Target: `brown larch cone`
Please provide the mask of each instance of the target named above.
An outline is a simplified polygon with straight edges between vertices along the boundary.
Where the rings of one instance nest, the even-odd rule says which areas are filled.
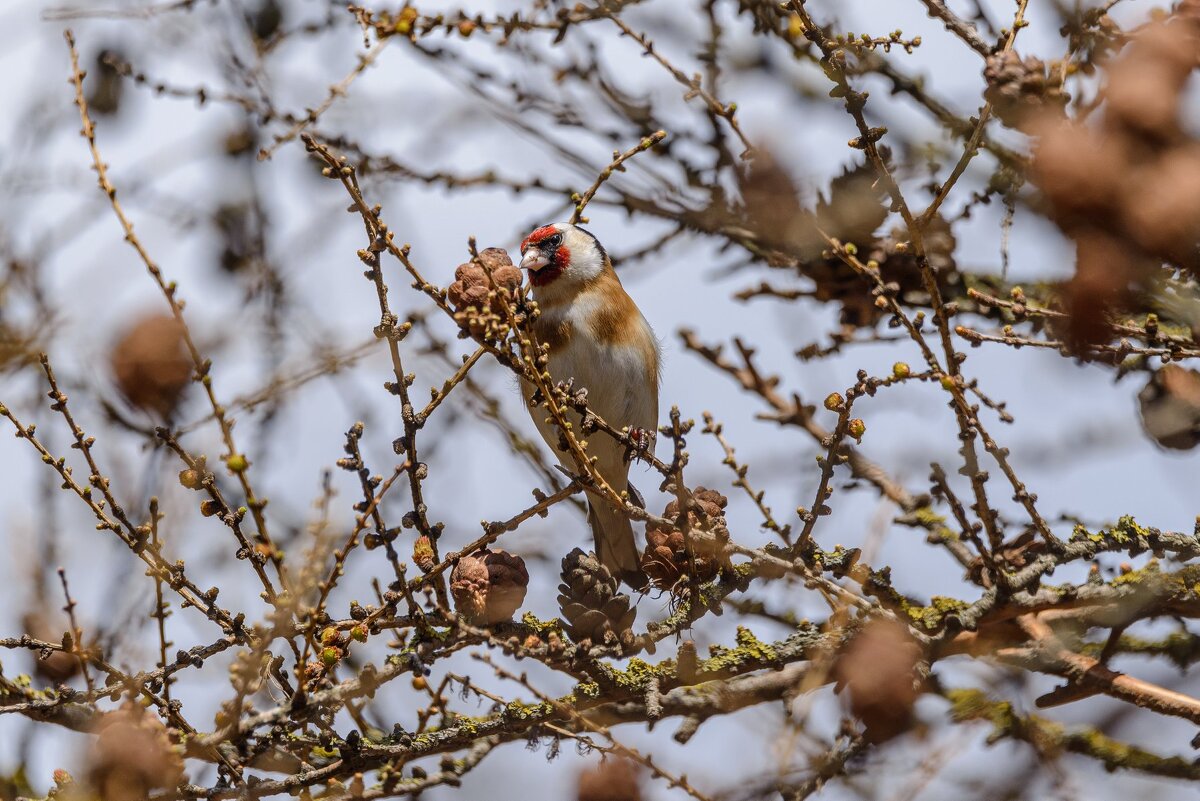
[[[455,281],[447,288],[447,299],[455,311],[455,318],[461,326],[476,336],[485,336],[494,323],[503,321],[502,307],[497,302],[497,292],[504,290],[515,296],[522,282],[520,270],[514,266],[506,251],[499,248],[487,248],[479,253],[478,259],[459,265],[455,272]]]
[[[104,801],[139,801],[148,797],[152,791],[173,788],[183,777],[184,766],[180,755],[172,745],[161,721],[137,703],[128,701],[118,709],[99,718],[94,730],[97,735],[88,762],[87,779],[96,795]]]
[[[631,608],[631,597],[618,592],[618,581],[593,553],[586,553],[577,547],[563,558],[558,600],[563,617],[564,627],[569,637],[577,643],[588,640],[595,644],[610,645],[629,642],[632,638],[631,628],[636,616],[636,608]]]
[[[577,801],[641,801],[640,777],[638,766],[629,760],[620,758],[608,758],[583,771],[579,775],[577,794]]]
[[[921,691],[922,679],[919,668],[922,658],[921,648],[904,625],[891,620],[877,619],[871,621],[843,647],[836,659],[833,671],[838,691],[846,690],[850,712],[864,723],[864,738],[871,743],[884,742],[908,730],[913,725],[913,708]]]
[[[729,536],[723,511],[729,500],[717,491],[698,487],[693,494],[694,501],[709,521],[705,524],[694,510],[688,510],[689,527],[696,533],[692,538],[692,558],[689,560],[684,534],[674,528],[661,528],[652,523],[647,523],[646,536],[647,544],[641,560],[641,567],[656,588],[670,590],[686,574],[698,581],[709,581],[718,574],[723,561],[718,551],[720,542]],[[679,500],[673,500],[667,506],[662,516],[673,521],[679,517]],[[701,537],[698,532],[706,528],[716,536]]]
[[[529,577],[525,564],[520,557],[501,550],[484,549],[459,559],[451,575],[451,590],[457,612],[472,624],[492,624],[510,620],[525,599]]]
[[[818,229],[814,215],[801,205],[799,188],[788,173],[767,148],[760,148],[755,156],[737,174],[739,190],[743,200],[743,219],[741,223],[753,231],[758,238],[770,246],[808,258],[818,258],[825,244]]]
[[[857,327],[871,327],[884,315],[871,293],[871,282],[847,269],[839,256],[830,252],[824,234],[854,247],[863,261],[877,261],[883,282],[897,287],[898,294],[925,290],[923,268],[908,245],[907,233],[886,239],[880,230],[889,216],[890,204],[886,189],[873,164],[867,160],[847,167],[819,197],[813,210],[800,205],[788,176],[768,158],[756,156],[748,171],[740,179],[745,205],[745,219],[740,222],[755,232],[762,243],[801,258],[801,273],[813,282],[812,296],[822,302],[839,304],[841,323]],[[947,286],[958,279],[952,257],[954,242],[947,222],[937,217],[931,221],[939,228],[936,244],[926,243],[926,251],[939,286]],[[886,147],[880,145],[880,154],[886,161],[890,159]]]
[[[170,417],[191,377],[194,368],[186,352],[182,325],[171,316],[154,314],[143,318],[132,326],[113,348],[110,359],[111,367],[117,386],[131,404],[141,409],[155,413],[165,419]]]

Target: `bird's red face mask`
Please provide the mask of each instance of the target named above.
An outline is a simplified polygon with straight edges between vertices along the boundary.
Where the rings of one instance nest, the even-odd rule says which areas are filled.
[[[534,286],[544,286],[560,277],[570,264],[570,250],[564,243],[563,233],[552,226],[544,226],[530,233],[521,244],[522,259],[520,264],[521,268],[529,271],[530,282]]]

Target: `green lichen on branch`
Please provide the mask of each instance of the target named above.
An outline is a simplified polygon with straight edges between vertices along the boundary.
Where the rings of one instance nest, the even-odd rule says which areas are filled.
[[[1200,638],[1190,632],[1174,632],[1164,638],[1156,640],[1145,639],[1129,635],[1121,635],[1114,649],[1116,653],[1149,657],[1164,656],[1183,671],[1200,660]],[[1088,656],[1097,657],[1103,652],[1104,643],[1086,643],[1080,651]]]
[[[968,603],[952,597],[942,596],[932,596],[928,605],[920,606],[905,602],[902,607],[904,612],[912,622],[931,634],[944,628],[948,617],[952,615],[956,615],[970,607]]]
[[[1092,728],[1068,728],[1056,722],[1037,716],[1024,716],[1016,712],[1010,702],[992,700],[983,691],[972,689],[953,689],[942,693],[950,703],[951,718],[956,722],[983,721],[994,727],[987,742],[994,743],[1003,739],[1012,739],[1030,743],[1040,755],[1051,756],[1063,753],[1073,753],[1090,757],[1103,763],[1109,770],[1126,769],[1175,778],[1200,779],[1200,767],[1181,757],[1164,757],[1109,737]]]
[[[1158,560],[1150,560],[1145,566],[1121,574],[1110,581],[1112,587],[1126,587],[1143,588],[1152,592],[1158,599],[1165,600],[1192,601],[1200,597],[1200,565],[1187,565],[1174,572],[1163,572]]]
[[[645,692],[652,680],[670,680],[677,679],[677,667],[674,660],[669,659],[653,664],[638,658],[632,658],[625,670],[616,669],[602,664],[603,680],[629,692],[641,694]]]
[[[1092,532],[1082,525],[1076,525],[1071,536],[1072,541],[1086,540],[1109,549],[1125,550],[1134,547],[1143,550],[1152,548],[1154,540],[1162,533],[1159,529],[1139,525],[1132,516],[1126,515],[1119,518],[1114,526]]]
[[[560,621],[557,618],[543,621],[530,612],[526,612],[522,615],[520,623],[531,632],[543,638],[551,633],[554,633],[561,636],[563,634]]]
[[[758,670],[774,668],[805,659],[818,644],[824,635],[817,625],[805,621],[785,640],[767,643],[761,640],[746,627],[739,626],[734,647],[710,645],[710,658],[697,661],[694,673],[681,676],[677,660],[667,659],[652,664],[637,658],[631,659],[626,669],[621,670],[604,663],[597,664],[599,682],[638,696],[645,693],[653,679],[659,683],[660,690],[665,691],[671,687],[738,676]]]
[[[881,570],[872,570],[863,585],[864,591],[879,600],[881,604],[911,621],[913,625],[927,633],[935,633],[944,629],[948,618],[959,614],[971,606],[968,602],[945,596],[932,596],[928,605],[920,604],[905,596],[892,587],[890,580],[890,569],[885,568]]]
[[[728,648],[718,645],[710,646],[711,658],[700,662],[700,674],[722,674],[728,671],[752,665],[761,667],[774,666],[778,659],[776,650],[771,646],[761,641],[746,627],[738,626],[736,640],[738,644],[736,648]]]
[[[574,705],[577,701],[580,694],[577,687],[575,691],[562,697],[555,702],[543,701],[528,703],[518,700],[511,700],[502,707],[499,713],[500,717],[507,721],[540,721],[555,716],[558,711],[556,704],[563,705]],[[487,723],[490,718],[474,718],[477,724]]]
[[[951,542],[959,540],[959,534],[949,527],[946,516],[937,513],[931,506],[922,506],[896,519],[897,523],[928,531],[927,540],[932,543]]]

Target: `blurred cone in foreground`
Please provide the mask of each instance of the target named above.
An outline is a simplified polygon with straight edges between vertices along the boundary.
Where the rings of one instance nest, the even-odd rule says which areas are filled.
[[[185,348],[182,326],[170,315],[152,315],[143,318],[128,329],[113,349],[110,359],[111,368],[116,383],[121,392],[132,405],[166,419],[171,417],[191,377],[192,365]]]
[[[913,725],[913,709],[920,690],[918,667],[921,657],[920,647],[902,624],[887,620],[877,619],[870,622],[843,648],[833,668],[838,690],[846,692],[851,713],[863,723],[865,740],[872,743],[882,743],[907,731]]]
[[[641,801],[640,778],[637,765],[626,759],[609,758],[581,772],[579,777],[577,796],[578,801]]]
[[[1077,243],[1076,275],[1064,286],[1065,309],[1069,315],[1065,339],[1079,355],[1093,356],[1087,346],[1113,340],[1112,317],[1149,311],[1139,294],[1153,287],[1163,261],[1200,276],[1200,144],[1184,124],[1187,83],[1200,62],[1200,18],[1195,1],[1179,4],[1173,13],[1131,31],[1118,58],[1105,63],[1106,80],[1101,93],[1104,111],[1098,121],[1071,119],[1044,110],[1023,116],[1022,128],[1035,137],[1029,181],[1041,191],[1048,218]],[[1027,105],[1030,98],[1043,96],[1048,85],[1040,82],[1039,70],[1011,55],[997,55],[989,61],[989,97],[1003,117],[1005,100]]]
[[[1200,441],[1200,372],[1175,365],[1166,365],[1152,375],[1150,380],[1138,395],[1142,423],[1147,435],[1162,447],[1183,450],[1194,448]]]
[[[183,777],[183,761],[170,743],[164,726],[156,716],[134,702],[126,702],[122,707],[101,717],[95,729],[97,737],[91,751],[87,772],[88,782],[97,796],[105,801],[136,801],[147,798],[153,790],[172,789]]]
[[[800,193],[792,178],[767,148],[760,148],[755,156],[738,175],[740,192],[744,203],[744,224],[771,247],[791,252],[809,258],[819,255],[824,244],[812,213],[804,209],[800,201]]]

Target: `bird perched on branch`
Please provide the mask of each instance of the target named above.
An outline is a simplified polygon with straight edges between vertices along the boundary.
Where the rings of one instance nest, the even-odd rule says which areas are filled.
[[[567,222],[534,229],[521,244],[521,268],[528,270],[532,292],[541,312],[534,324],[535,338],[549,348],[548,372],[556,382],[574,379],[575,388],[586,388],[589,409],[618,430],[628,427],[634,442],[652,443],[657,426],[659,375],[659,346],[653,331],[621,283],[603,246],[589,231]],[[599,560],[614,574],[638,590],[646,585],[629,518],[606,499],[589,495],[589,520]],[[610,435],[597,432],[588,438],[588,455],[594,458],[598,473],[618,493],[628,490],[630,501],[643,506],[637,490],[628,482],[627,448]],[[533,404],[529,409],[541,435],[556,453],[561,431]],[[533,395],[533,387],[522,386],[527,399]],[[579,431],[579,416],[572,413],[575,431]]]

